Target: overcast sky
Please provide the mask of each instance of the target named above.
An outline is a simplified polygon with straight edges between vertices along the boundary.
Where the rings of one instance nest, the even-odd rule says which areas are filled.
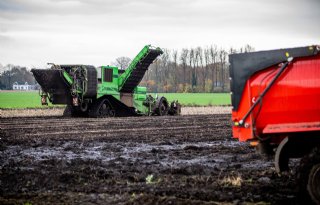
[[[9,63],[31,67],[44,67],[48,61],[58,64],[91,64],[96,66],[110,64],[116,57],[123,56],[134,57],[144,45],[149,44],[170,49],[178,49],[215,44],[224,48],[232,46],[236,48],[249,44],[257,50],[261,50],[320,44],[320,0],[166,0],[0,0],[0,62],[3,66]]]

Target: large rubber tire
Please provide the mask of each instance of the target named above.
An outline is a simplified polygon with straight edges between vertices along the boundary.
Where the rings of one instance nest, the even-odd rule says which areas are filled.
[[[168,103],[166,99],[167,98],[162,97],[159,102],[158,106],[156,110],[156,114],[160,116],[164,116],[168,114],[168,107],[169,109]]]
[[[177,102],[171,102],[170,107],[168,111],[168,115],[176,116],[181,114],[181,104]]]
[[[300,200],[306,204],[314,203],[320,205],[320,147],[316,147],[307,155],[301,159],[299,169],[297,173],[297,178],[299,189],[299,195]]]
[[[290,153],[289,146],[289,137],[287,137],[283,139],[277,148],[275,155],[275,166],[276,170],[278,173],[286,171],[289,171],[289,158],[290,160],[289,153]]]

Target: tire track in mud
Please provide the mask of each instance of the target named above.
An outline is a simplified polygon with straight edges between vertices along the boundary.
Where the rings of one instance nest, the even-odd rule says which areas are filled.
[[[115,118],[101,119],[46,117],[0,118],[1,153],[0,160],[1,167],[0,174],[1,189],[0,194],[0,203],[24,203],[28,201],[36,204],[41,202],[54,203],[131,204],[166,204],[170,203],[187,204],[197,204],[221,202],[234,203],[263,202],[278,203],[295,203],[295,193],[293,181],[291,174],[279,176],[275,173],[272,160],[264,159],[245,143],[241,143],[231,138],[230,115],[221,114],[217,115],[209,115]]]

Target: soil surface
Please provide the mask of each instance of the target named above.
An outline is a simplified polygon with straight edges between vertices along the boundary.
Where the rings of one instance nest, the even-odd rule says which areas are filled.
[[[59,107],[61,108],[57,108],[29,109],[1,109],[0,107],[0,117],[24,117],[51,116],[62,116],[64,111],[64,107]],[[219,106],[191,107],[187,107],[183,106],[181,109],[181,115],[189,115],[210,114],[227,114],[231,113],[231,107],[229,106]]]
[[[273,160],[264,158],[246,143],[241,143],[236,140],[232,139],[230,115],[224,114],[203,115],[152,117],[142,117],[97,119],[50,117],[36,117],[0,118],[0,204],[183,204],[246,204],[250,203],[293,204],[297,203],[295,186],[293,173],[279,175],[275,172]]]

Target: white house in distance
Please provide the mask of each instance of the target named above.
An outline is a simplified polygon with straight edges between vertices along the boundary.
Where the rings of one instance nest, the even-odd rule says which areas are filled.
[[[29,85],[26,81],[25,84],[18,84],[16,81],[13,85],[13,90],[27,90],[25,91],[29,90],[33,90],[37,89],[35,87],[37,86],[33,85]]]

